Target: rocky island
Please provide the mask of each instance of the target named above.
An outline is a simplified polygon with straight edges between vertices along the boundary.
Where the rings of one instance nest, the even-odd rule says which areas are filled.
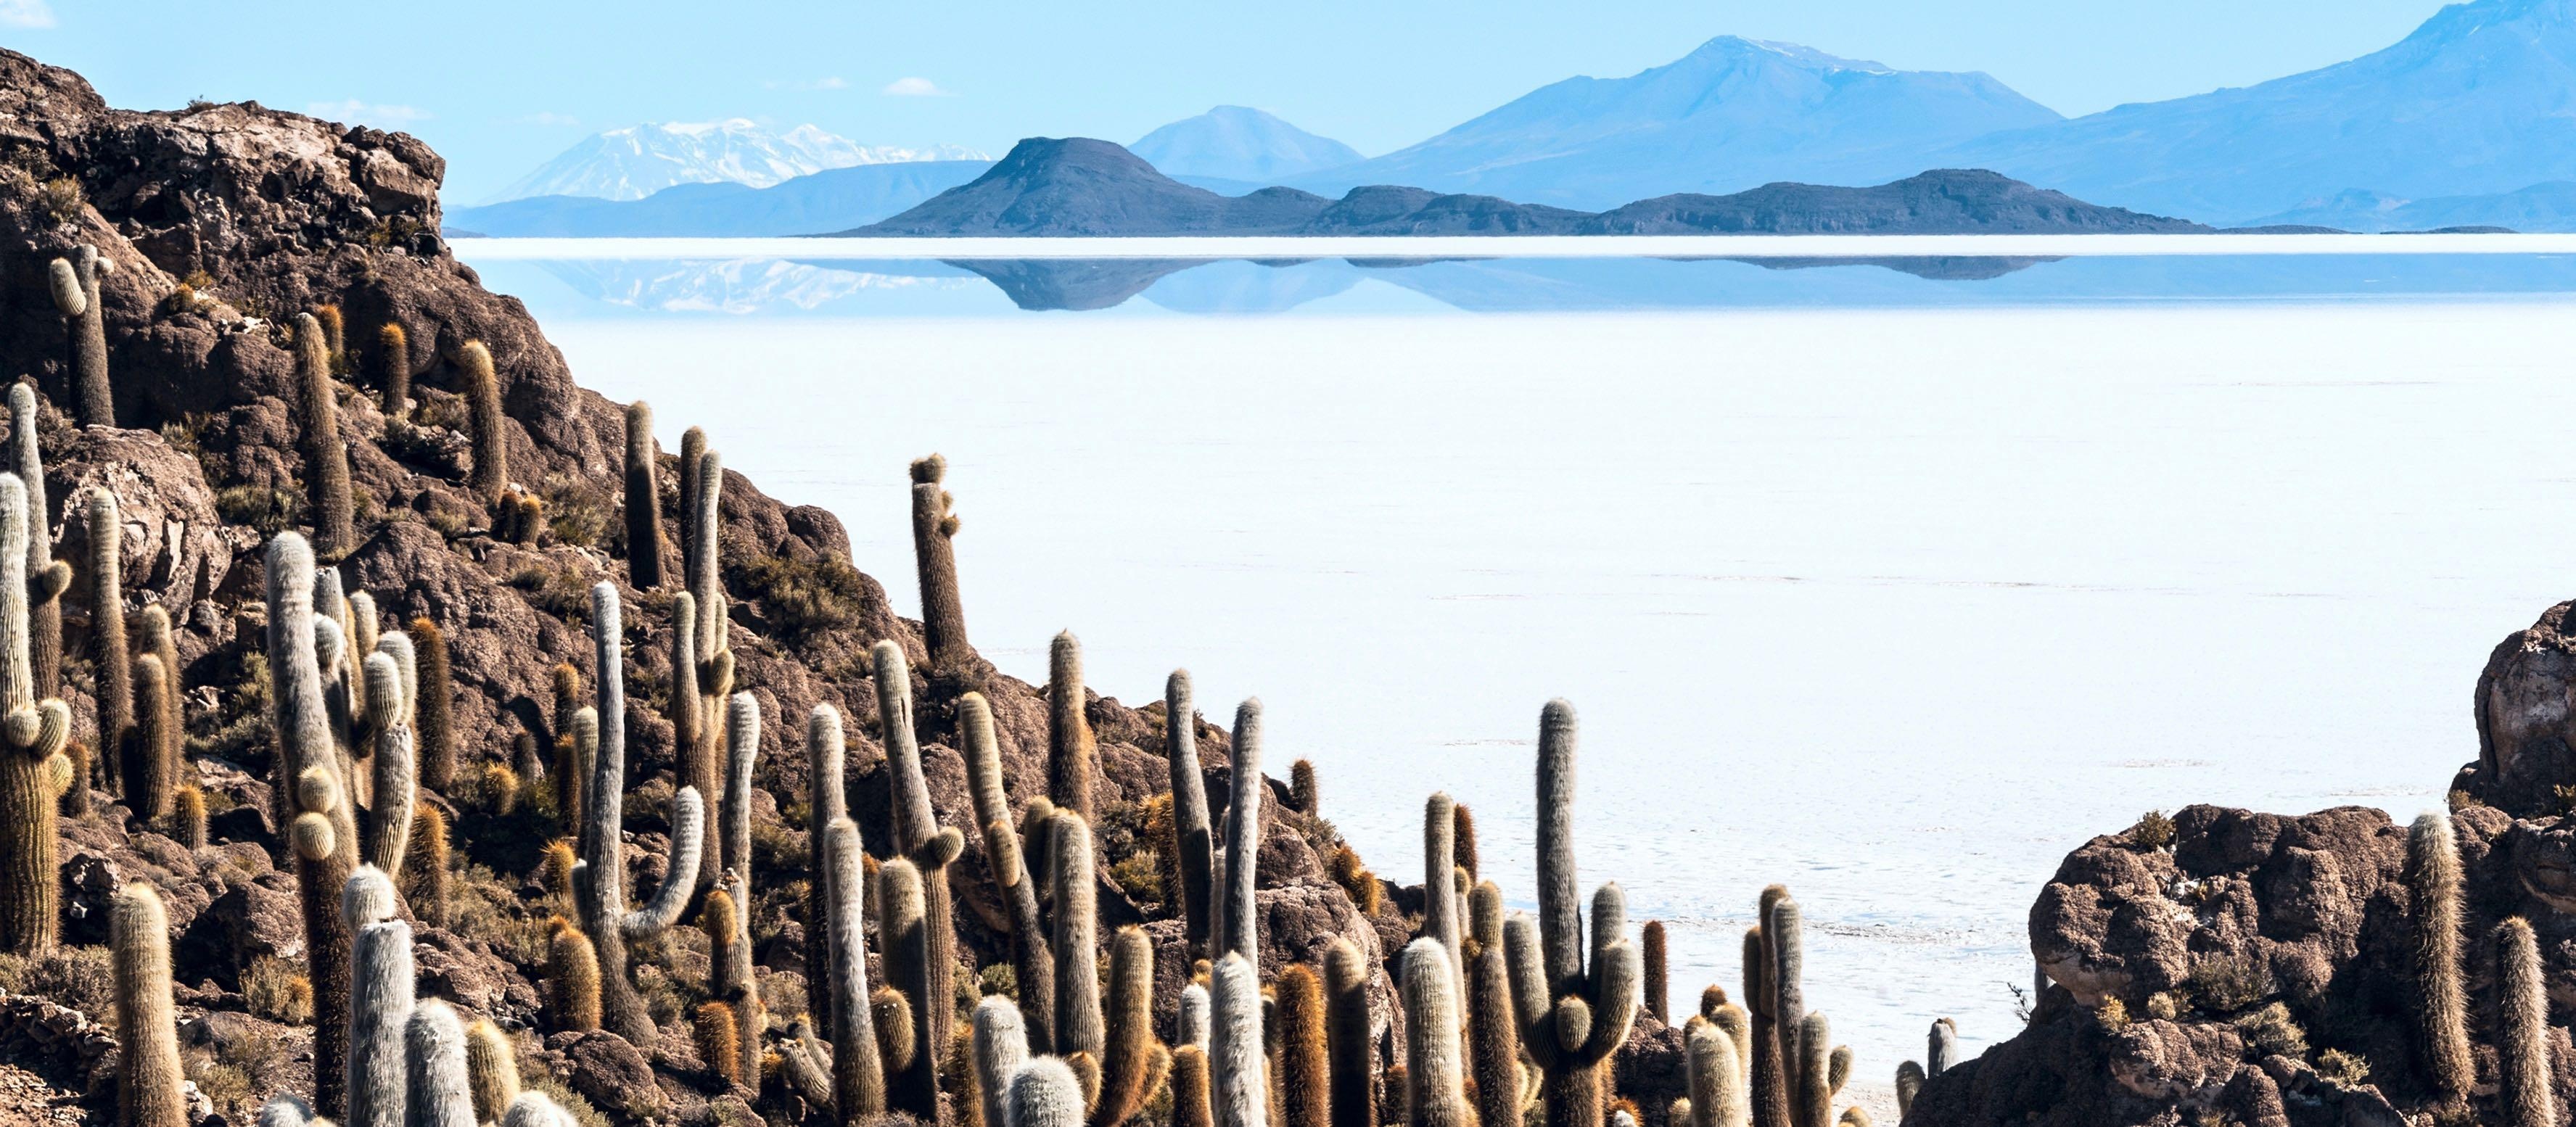
[[[964,527],[936,454],[888,451],[887,474],[908,473],[923,622],[897,618],[832,513],[781,503],[722,465],[720,434],[657,448],[650,409],[584,391],[518,301],[489,293],[440,240],[440,158],[415,139],[240,103],[120,112],[71,72],[0,50],[0,354],[13,378],[0,544],[0,1122],[197,1126],[929,1123],[981,1127],[1467,1127],[1812,1127],[1869,1122],[1855,1078],[1891,1076],[1904,1125],[2553,1125],[2576,1092],[2576,874],[2568,603],[2505,639],[2475,682],[2476,761],[2458,773],[2448,808],[2401,827],[2373,808],[2284,816],[2196,806],[2088,841],[2039,892],[2028,923],[2040,989],[2027,1027],[1969,1061],[1937,1022],[1922,1062],[1855,1060],[1803,1001],[1802,915],[1789,889],[1722,872],[1758,910],[1737,982],[1671,985],[1660,923],[1630,929],[1618,885],[1578,889],[1571,817],[1578,719],[1563,701],[1537,710],[1537,873],[1480,870],[1472,813],[1428,795],[1422,857],[1362,859],[1332,828],[1311,766],[1264,772],[1257,700],[1210,724],[1177,672],[1164,699],[1135,708],[1083,688],[1079,642],[1059,636],[1044,687],[1002,675],[971,644],[955,563]],[[1503,912],[1505,887],[1527,888],[1536,915]]]

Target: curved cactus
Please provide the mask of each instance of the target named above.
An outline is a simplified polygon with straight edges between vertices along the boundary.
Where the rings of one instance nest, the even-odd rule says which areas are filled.
[[[1031,1052],[1052,1052],[1054,1021],[1052,985],[1056,971],[1050,937],[1041,922],[1037,881],[1033,878],[1012,822],[989,702],[981,693],[967,692],[958,699],[958,712],[972,804],[985,848],[985,859],[1010,924],[1013,967],[1024,1023],[1024,1036]]]
[[[2453,828],[2447,815],[2437,811],[2422,814],[2410,828],[2408,878],[2414,906],[2414,950],[2418,1009],[2416,1014],[2419,1054],[2437,1090],[2454,1097],[2467,1094],[2475,1078],[2467,1029],[2460,946],[2462,899],[2460,862]]]
[[[946,465],[944,457],[934,454],[911,463],[911,511],[918,580],[922,597],[924,631],[930,670],[936,676],[957,676],[969,672],[976,660],[967,638],[952,542],[961,525],[953,510],[953,497],[942,488]]]
[[[1406,1081],[1409,1122],[1415,1127],[1474,1127],[1478,1119],[1467,1103],[1464,1088],[1463,1055],[1457,1034],[1461,1023],[1457,992],[1458,976],[1449,964],[1449,948],[1435,937],[1426,936],[1411,943],[1403,953],[1403,992],[1407,1017]],[[1442,826],[1451,825],[1443,809]]]
[[[473,494],[487,506],[499,505],[508,483],[507,444],[503,424],[502,402],[493,360],[484,341],[466,341],[456,357],[463,391],[469,407],[472,460],[469,485]]]
[[[38,698],[59,696],[62,637],[60,597],[71,581],[70,568],[51,559],[52,530],[39,433],[38,403],[33,385],[23,382],[11,385],[9,394],[12,419],[13,467],[26,488],[29,532],[25,555],[30,607],[30,629],[35,687]],[[87,812],[88,786],[85,777],[75,796],[76,811]]]
[[[123,1044],[117,1067],[118,1122],[129,1127],[183,1127],[188,1122],[171,992],[170,929],[165,908],[157,891],[148,884],[130,883],[118,891],[110,912],[110,953],[113,970],[115,1008]]]
[[[1207,953],[1212,932],[1211,894],[1214,881],[1213,864],[1214,842],[1202,770],[1196,750],[1196,719],[1190,675],[1186,670],[1175,670],[1166,681],[1165,746],[1174,804],[1175,861],[1179,872],[1179,891],[1189,951]]]
[[[1538,769],[1538,922],[1517,914],[1506,926],[1506,946],[1523,1046],[1541,1069],[1546,1127],[1601,1127],[1605,1107],[1600,1065],[1625,1041],[1637,1006],[1641,973],[1637,948],[1624,937],[1624,895],[1616,884],[1603,884],[1594,897],[1588,951],[1579,901],[1572,839],[1576,732],[1576,718],[1569,702],[1551,701],[1542,712]]]
[[[581,895],[582,928],[590,939],[599,963],[603,1017],[606,1027],[640,1047],[651,1044],[654,1028],[627,976],[626,941],[658,935],[677,920],[694,887],[705,833],[703,799],[693,787],[682,787],[675,798],[669,865],[652,902],[632,911],[627,910],[621,838],[625,769],[622,619],[617,587],[604,581],[592,589],[592,630],[595,649],[597,749],[586,789],[590,797],[580,840],[584,878],[574,882]]]
[[[65,318],[70,344],[73,393],[77,417],[83,426],[115,426],[112,386],[109,373],[100,274],[110,267],[93,244],[80,244],[70,260],[56,258],[50,268],[52,292],[57,309]]]
[[[1221,860],[1222,901],[1218,915],[1214,950],[1239,954],[1249,961],[1259,959],[1257,888],[1257,864],[1261,833],[1261,802],[1265,786],[1260,771],[1262,705],[1256,697],[1238,705],[1233,733],[1231,798],[1225,816],[1225,853]],[[1219,1085],[1222,1089],[1224,1060],[1218,1057]]]
[[[1329,1117],[1332,1127],[1374,1127],[1379,1122],[1373,1081],[1374,1051],[1369,998],[1370,971],[1360,950],[1347,939],[1335,938],[1327,948],[1323,962],[1330,1086]]]
[[[631,583],[639,590],[653,590],[663,585],[663,549],[658,481],[658,454],[653,435],[653,411],[648,402],[638,399],[625,410],[624,509],[627,554]]]
[[[1097,820],[1094,796],[1098,751],[1085,711],[1086,703],[1080,643],[1070,631],[1062,631],[1052,641],[1050,649],[1050,675],[1047,687],[1048,721],[1047,794],[1058,807],[1079,813],[1088,823]]]
[[[1215,1121],[1218,1127],[1268,1127],[1268,1094],[1265,1072],[1262,1001],[1255,965],[1241,954],[1228,951],[1211,968],[1212,1027],[1209,1054],[1213,1083]]]
[[[297,416],[301,429],[310,516],[314,530],[313,550],[323,559],[336,561],[355,548],[354,507],[345,442],[340,425],[324,329],[310,313],[297,314],[294,338],[298,400]]]

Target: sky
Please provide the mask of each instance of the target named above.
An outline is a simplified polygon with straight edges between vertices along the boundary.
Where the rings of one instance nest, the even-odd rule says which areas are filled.
[[[1576,75],[1618,77],[1674,60],[1717,34],[1783,40],[1906,69],[1983,71],[2068,115],[2252,83],[2341,61],[2394,43],[2442,6],[2431,0],[1946,0],[1623,0],[1546,4],[1514,0],[1312,0],[1289,9],[1159,0],[1082,3],[878,2],[462,0],[423,5],[181,0],[0,0],[0,45],[82,72],[116,107],[175,108],[194,98],[248,101],[419,134],[449,159],[449,203],[476,203],[589,133],[640,123],[746,117],[781,128],[811,123],[866,144],[963,144],[1000,154],[1018,137],[1080,135],[1130,142],[1157,126],[1223,104],[1254,105],[1374,156],[1426,138],[1542,85]]]

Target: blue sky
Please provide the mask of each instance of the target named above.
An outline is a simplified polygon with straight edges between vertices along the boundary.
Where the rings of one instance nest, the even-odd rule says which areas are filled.
[[[641,122],[747,117],[784,127],[809,122],[868,144],[961,143],[1000,152],[1019,136],[1075,134],[1129,142],[1156,126],[1224,102],[1257,106],[1373,155],[1417,141],[1545,83],[1578,74],[1618,76],[1670,61],[1719,33],[1788,41],[1910,69],[1982,70],[2066,114],[2250,83],[2346,59],[2393,43],[2441,6],[2429,0],[1824,0],[1557,3],[1316,0],[1255,8],[1197,2],[987,3],[957,0],[937,4],[494,0],[399,5],[228,0],[0,0],[0,44],[82,72],[118,107],[170,108],[194,98],[245,100],[416,132],[450,159],[449,200],[475,202],[590,132]]]

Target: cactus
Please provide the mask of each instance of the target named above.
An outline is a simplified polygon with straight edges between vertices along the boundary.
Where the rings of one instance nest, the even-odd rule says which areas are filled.
[[[406,1090],[403,1033],[414,1004],[411,926],[399,920],[363,923],[350,921],[356,932],[349,1020],[350,1046],[347,1067],[348,1127],[402,1127]]]
[[[744,869],[729,869],[719,887],[706,894],[701,925],[710,938],[710,994],[727,1004],[736,1028],[734,1040],[738,1057],[728,1074],[734,1081],[757,1090],[760,1079],[760,1036],[766,1025],[766,1014],[754,975],[748,922],[749,888]]]
[[[379,328],[376,355],[379,385],[382,392],[382,412],[389,418],[399,419],[408,416],[412,366],[407,333],[398,321],[389,320]],[[488,1120],[498,1119],[498,1108],[484,1118]]]
[[[839,712],[830,704],[817,704],[809,715],[806,727],[806,746],[808,761],[808,883],[805,907],[806,971],[808,984],[822,984],[830,982],[832,945],[820,940],[829,935],[833,917],[827,877],[829,867],[826,846],[829,826],[847,814],[844,774],[844,738]]]
[[[488,507],[499,506],[510,477],[501,397],[493,360],[484,341],[467,341],[458,352],[457,363],[470,412],[470,436],[472,463],[469,481],[470,491]]]
[[[1626,1040],[1637,1004],[1641,974],[1637,948],[1624,937],[1624,895],[1616,883],[1602,885],[1593,899],[1589,952],[1578,895],[1572,835],[1576,718],[1569,702],[1551,701],[1542,712],[1538,770],[1538,922],[1517,914],[1506,926],[1506,943],[1523,1046],[1541,1068],[1546,1127],[1601,1127],[1605,1106],[1600,1065]]]
[[[448,874],[451,852],[447,818],[436,805],[420,801],[416,806],[411,825],[411,843],[406,855],[410,865],[412,893],[410,903],[423,922],[435,926],[448,925]]]
[[[1478,863],[1477,838],[1473,816],[1468,806],[1459,803],[1454,809],[1455,824],[1453,848],[1458,866],[1466,871],[1470,881],[1481,878]]]
[[[455,732],[453,718],[453,692],[448,643],[442,630],[428,617],[413,618],[407,631],[418,660],[418,698],[412,701],[415,735],[419,747],[418,783],[442,794],[452,785],[456,764]]]
[[[2545,976],[2532,927],[2516,916],[2505,920],[2495,930],[2497,1000],[2498,1106],[2505,1127],[2552,1127],[2559,1122],[2552,1083],[2553,1068],[2548,1036],[2548,1001]]]
[[[34,681],[38,698],[59,696],[62,636],[60,596],[71,581],[70,568],[51,559],[51,524],[40,442],[37,398],[33,385],[23,382],[10,386],[13,453],[12,463],[26,489],[29,533],[26,550],[26,572],[31,608],[30,630]],[[87,775],[74,794],[76,812],[88,812]]]
[[[696,629],[700,660],[710,659],[715,653],[726,648],[724,638],[726,626],[720,570],[721,503],[723,479],[720,454],[711,449],[700,454],[695,483],[698,490],[691,533],[696,543],[686,585],[695,598],[698,617]]]
[[[1644,984],[1644,1008],[1662,1024],[1671,1025],[1665,927],[1660,920],[1650,920],[1642,928],[1642,965]]]
[[[638,400],[628,405],[625,414],[624,505],[627,553],[631,584],[639,590],[659,589],[663,582],[663,547],[658,480],[658,451],[653,436],[653,411],[648,402]]]
[[[877,1022],[880,1040],[900,1043],[885,1055],[889,1108],[925,1120],[936,1120],[938,1108],[932,1013],[947,1008],[949,967],[933,961],[922,872],[909,858],[897,857],[884,862],[877,875],[877,892],[880,909],[878,924],[883,969],[891,988],[904,1000],[904,1012],[922,1019],[905,1021],[904,1037],[890,1037],[883,1021]]]
[[[1100,1088],[1091,1108],[1090,1127],[1117,1127],[1138,1111],[1162,1084],[1170,1069],[1170,1051],[1152,1035],[1151,1020],[1154,955],[1152,943],[1140,927],[1122,927],[1111,942],[1105,1044],[1100,1060]]]
[[[577,1127],[577,1122],[572,1115],[542,1092],[527,1091],[520,1094],[511,1102],[498,1127]]]
[[[668,868],[652,901],[631,911],[626,908],[621,840],[625,769],[625,712],[621,608],[615,583],[603,581],[592,588],[592,626],[596,657],[598,743],[587,789],[592,798],[584,817],[580,842],[586,880],[580,880],[582,924],[599,962],[603,1017],[607,1028],[641,1048],[650,1045],[653,1028],[627,975],[626,940],[656,936],[676,922],[695,885],[705,834],[703,800],[696,788],[683,786],[675,797]]]
[[[1222,898],[1213,950],[1240,954],[1247,960],[1258,960],[1257,860],[1261,835],[1261,800],[1265,784],[1260,773],[1261,703],[1249,698],[1238,706],[1233,734],[1231,798],[1225,816],[1225,853],[1222,860]],[[1225,1087],[1223,1054],[1215,1054],[1220,1091]],[[1242,1127],[1231,1122],[1223,1127]]]
[[[1196,721],[1190,676],[1186,670],[1176,670],[1167,678],[1165,722],[1166,748],[1174,805],[1175,853],[1188,949],[1195,953],[1207,953],[1212,932],[1211,893],[1214,877],[1212,866],[1214,844],[1203,775],[1196,751]]]
[[[334,372],[343,371],[346,367],[345,338],[345,321],[340,307],[336,304],[326,303],[315,308],[311,313],[322,327],[327,357]]]
[[[466,1063],[474,1120],[480,1123],[498,1122],[521,1091],[513,1046],[500,1029],[489,1020],[477,1019],[466,1029]]]
[[[1206,987],[1195,981],[1184,986],[1179,997],[1175,1019],[1175,1046],[1192,1045],[1204,1049],[1209,1042],[1210,1000]]]
[[[1335,938],[1327,948],[1323,962],[1330,1087],[1328,1104],[1331,1127],[1375,1127],[1378,1121],[1373,1079],[1374,1050],[1369,1003],[1369,970],[1359,949],[1347,939]]]
[[[1805,1104],[1807,1093],[1806,1056],[1802,1042],[1804,1034],[1802,913],[1796,902],[1779,885],[1776,896],[1766,889],[1762,932],[1766,946],[1765,964],[1771,979],[1765,984],[1780,1050],[1780,1074],[1792,1125],[1809,1127],[1813,1110]]]
[[[1319,799],[1316,769],[1310,760],[1301,758],[1292,762],[1289,804],[1290,808],[1310,816],[1319,815]]]
[[[985,859],[1010,925],[1013,968],[1023,1015],[1025,1040],[1031,1052],[1052,1052],[1054,1021],[1052,988],[1056,970],[1050,940],[1040,921],[1038,891],[1012,824],[989,702],[980,693],[968,692],[959,697],[958,710],[972,805],[985,847]],[[1000,1127],[989,1118],[986,1127]]]
[[[1925,1071],[1927,1078],[1940,1076],[1956,1062],[1958,1050],[1956,1025],[1952,1019],[1943,1016],[1933,1023],[1928,1032]]]
[[[1750,1127],[1750,1098],[1741,1069],[1743,1058],[1729,1033],[1714,1022],[1692,1023],[1686,1036],[1686,1063],[1691,1111],[1690,1127]]]
[[[1910,1109],[1926,1080],[1924,1067],[1916,1062],[1909,1060],[1901,1063],[1897,1070],[1894,1086],[1900,1120],[1910,1113]]]
[[[133,752],[128,791],[129,804],[143,824],[162,825],[168,821],[174,796],[180,734],[169,725],[174,688],[159,655],[146,653],[136,661],[133,672],[140,721],[130,741]]]
[[[106,754],[112,789],[131,802],[139,801],[135,765],[140,757],[134,745],[136,721],[133,677],[121,579],[122,524],[118,499],[104,488],[90,490],[85,499],[92,601],[90,637],[92,663],[97,672],[95,695],[99,727],[93,745]]]
[[[297,315],[294,339],[298,396],[297,416],[301,427],[309,510],[314,530],[313,550],[322,559],[336,561],[355,548],[354,506],[346,448],[340,425],[324,333],[318,321],[309,313]]]
[[[1089,825],[1076,813],[1059,809],[1049,821],[1047,830],[1054,920],[1052,953],[1057,972],[1054,982],[1054,1047],[1058,1055],[1088,1054],[1097,1061],[1103,1051],[1106,1037],[1097,974],[1097,934],[1095,862]]]
[[[1184,1045],[1174,1051],[1170,1085],[1172,1100],[1170,1119],[1171,1127],[1214,1127],[1210,1095],[1209,1063],[1204,1046]]]
[[[1328,1127],[1331,1121],[1332,1065],[1324,986],[1313,970],[1302,964],[1291,964],[1281,970],[1274,983],[1276,1043],[1271,1063],[1277,1071],[1278,1103],[1282,1127]]]
[[[1769,950],[1761,925],[1747,929],[1743,945],[1743,989],[1748,1002],[1751,1027],[1751,1052],[1747,1078],[1753,1106],[1753,1122],[1761,1127],[1786,1127],[1789,1122],[1789,1100],[1781,1053],[1781,1045],[1773,1012]],[[1767,889],[1761,915],[1766,916],[1770,893]]]
[[[1796,1083],[1792,1103],[1798,1127],[1832,1127],[1833,1103],[1850,1072],[1851,1056],[1848,1050],[1831,1048],[1829,1022],[1821,1012],[1808,1012],[1803,1016],[1797,1043],[1800,1056],[1795,1071]]]
[[[1472,969],[1467,985],[1468,1031],[1472,1071],[1477,1087],[1477,1108],[1480,1121],[1514,1127],[1519,1123],[1524,1076],[1520,1061],[1519,1033],[1513,1019],[1510,977],[1502,936],[1502,898],[1498,886],[1489,881],[1478,883],[1470,898],[1473,924]]]
[[[700,1004],[692,1015],[692,1033],[700,1060],[707,1070],[730,1085],[742,1086],[741,1057],[737,1019],[732,1006],[720,999]]]
[[[1086,697],[1079,640],[1068,630],[1056,635],[1051,644],[1049,681],[1047,685],[1048,723],[1047,796],[1061,809],[1073,810],[1089,822],[1097,821],[1094,795],[1098,753],[1095,739],[1085,713]]]
[[[890,776],[890,807],[894,849],[919,869],[924,886],[925,959],[928,970],[917,991],[899,982],[923,1025],[915,1071],[926,1070],[923,1080],[898,1079],[897,1084],[929,1083],[953,1037],[952,970],[958,963],[948,865],[962,852],[962,833],[938,826],[915,735],[908,667],[900,644],[884,639],[871,648],[872,671]]]
[[[166,910],[158,893],[149,884],[131,883],[119,890],[110,911],[110,952],[113,969],[115,1011],[124,1045],[117,1066],[118,1122],[129,1127],[183,1127],[188,1122],[171,992],[170,931]]]
[[[64,316],[69,339],[76,417],[83,426],[115,426],[104,323],[104,312],[99,276],[111,267],[92,244],[80,244],[70,260],[58,258],[51,262],[50,277],[56,309]]]
[[[2409,883],[2414,905],[2414,948],[2417,995],[2418,1049],[2436,1091],[2455,1097],[2467,1094],[2475,1076],[2468,1038],[2460,953],[2461,869],[2454,833],[2448,816],[2438,811],[2425,813],[2413,822],[2409,839]]]
[[[255,1127],[332,1127],[330,1120],[317,1116],[310,1104],[298,1096],[282,1093],[273,1097],[262,1109],[255,1123]]]
[[[1434,937],[1426,936],[1411,943],[1403,952],[1403,994],[1407,1017],[1407,1049],[1405,1065],[1408,1117],[1413,1127],[1474,1127],[1479,1120],[1465,1098],[1463,1056],[1458,1034],[1461,1018],[1457,989],[1459,978],[1449,962],[1450,948]],[[1443,817],[1443,829],[1453,824]]]
[[[192,851],[206,849],[208,844],[207,814],[202,790],[194,785],[180,787],[175,794],[172,821],[174,835],[181,844]],[[79,779],[79,772],[75,769],[74,780]]]
[[[1454,856],[1455,827],[1454,802],[1446,793],[1434,793],[1426,802],[1423,825],[1425,869],[1424,903],[1420,936],[1439,942],[1452,974],[1452,1002],[1463,996],[1465,987],[1462,908]]]
[[[672,605],[673,645],[670,657],[673,680],[669,708],[678,777],[688,785],[699,786],[711,794],[719,772],[706,733],[706,701],[697,684],[698,657],[696,599],[690,591],[675,592]]]
[[[885,1109],[885,1084],[867,986],[863,907],[865,896],[859,832],[855,824],[845,816],[833,819],[825,832],[826,861],[822,876],[829,923],[830,966],[828,975],[833,1052],[833,1094],[838,1116],[845,1122],[881,1114]]]
[[[314,1040],[315,1106],[327,1115],[338,1114],[344,1105],[345,1062],[348,1051],[352,933],[337,911],[340,891],[356,869],[359,845],[342,758],[333,741],[328,701],[323,684],[320,651],[328,619],[316,618],[316,591],[327,590],[317,578],[311,549],[301,536],[288,532],[272,538],[267,552],[268,654],[272,735],[275,740],[276,788],[295,860],[316,1018]]]
[[[399,661],[393,655],[381,652],[368,655],[363,665],[366,697],[372,702],[374,805],[369,822],[365,856],[369,863],[389,873],[401,872],[410,837],[417,792],[412,740],[405,713]]]
[[[971,671],[975,658],[967,637],[952,541],[961,526],[953,511],[953,497],[942,488],[946,465],[944,457],[934,454],[910,464],[912,529],[923,610],[922,616],[930,669],[935,676],[962,676]]]
[[[971,1052],[975,1085],[981,1105],[982,1122],[989,1127],[1004,1127],[1007,1122],[1007,1098],[1010,1079],[1027,1060],[1030,1053],[1019,1007],[1006,998],[988,997],[979,1002],[973,1014]]]
[[[1038,1057],[1021,1066],[1010,1081],[1006,1106],[1006,1121],[1009,1127],[1083,1127],[1085,1102],[1083,1086],[1065,1060],[1053,1057]]]
[[[452,1007],[443,1001],[431,1000],[417,1005],[404,1028],[405,1061],[408,1074],[408,1105],[403,1122],[407,1127],[475,1127],[480,1121],[470,1080],[469,1047],[465,1027]]]
[[[1213,1083],[1215,1121],[1219,1127],[1267,1127],[1267,1115],[1262,1002],[1255,964],[1239,953],[1227,951],[1211,969],[1212,1030],[1209,1054]]]
[[[557,1030],[583,1032],[601,1027],[600,968],[592,941],[568,921],[558,917],[551,935],[546,975],[550,1019]]]

